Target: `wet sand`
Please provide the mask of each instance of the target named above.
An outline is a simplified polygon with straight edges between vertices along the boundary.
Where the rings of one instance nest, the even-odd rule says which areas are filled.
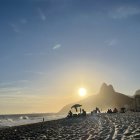
[[[132,139],[140,140],[140,113],[118,113],[116,114],[97,114],[89,115],[86,117],[80,118],[66,119],[62,119],[33,124],[20,126],[13,127],[0,130],[0,140],[110,140],[114,139],[119,140],[130,140],[128,139],[134,140]]]

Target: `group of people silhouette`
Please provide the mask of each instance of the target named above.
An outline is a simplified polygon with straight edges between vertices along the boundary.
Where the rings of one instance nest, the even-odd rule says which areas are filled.
[[[87,114],[85,110],[80,108],[79,112],[80,110],[80,113],[76,113],[77,114],[72,113],[71,109],[68,113],[67,118],[81,117],[81,116],[85,117]],[[118,113],[119,112],[117,108],[112,109],[114,110],[110,109],[108,109],[106,113]],[[101,113],[100,109],[97,107],[92,111],[91,110],[91,115],[93,115],[95,113]],[[120,111],[120,113],[125,113],[125,108],[121,108]],[[75,111],[77,112],[77,110]]]
[[[117,108],[114,108],[113,111],[110,109],[107,110],[107,113],[118,113],[118,112]]]
[[[80,108],[80,113],[76,114],[73,114],[71,110],[68,112],[67,118],[80,117],[85,117],[87,114],[85,110]]]

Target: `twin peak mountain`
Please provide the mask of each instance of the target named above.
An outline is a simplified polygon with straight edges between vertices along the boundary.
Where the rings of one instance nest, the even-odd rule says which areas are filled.
[[[93,95],[88,97],[87,98],[82,100],[75,103],[69,104],[63,107],[59,112],[59,113],[64,114],[65,114],[70,110],[72,105],[77,104],[77,103],[82,105],[82,108],[86,110],[87,112],[91,112],[93,110],[97,107],[98,107],[103,111],[107,110],[109,108],[114,109],[112,108],[116,108],[115,107],[119,109],[119,108],[124,107],[130,107],[132,105],[133,99],[133,98],[123,94],[115,91],[112,85],[108,85],[105,83],[103,83],[98,94]]]
[[[103,94],[107,93],[107,95],[110,94],[108,95],[112,94],[115,94],[115,91],[112,85],[108,85],[105,83],[103,83],[100,89],[100,90],[99,94]]]

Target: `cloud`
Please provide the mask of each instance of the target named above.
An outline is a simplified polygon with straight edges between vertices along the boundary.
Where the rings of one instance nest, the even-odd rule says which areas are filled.
[[[36,99],[40,98],[39,97],[35,95],[21,94],[15,93],[11,95],[1,95],[0,93],[0,99],[2,99],[4,100],[0,100],[2,102],[3,101],[4,102],[8,100],[8,99],[12,99],[12,101],[15,100],[19,101],[17,100],[20,99],[27,101],[28,100],[33,100],[33,98]]]
[[[17,33],[21,32],[21,29],[20,31],[21,28],[20,29],[21,26],[22,25],[27,23],[28,22],[27,19],[23,18],[22,18],[15,24],[16,23],[11,23],[9,24],[13,31]]]
[[[40,16],[40,17],[44,22],[46,19],[46,17],[42,10],[39,8],[38,9]]]
[[[105,44],[107,44],[107,46],[111,47],[117,45],[118,44],[118,40],[116,39],[110,39],[112,40],[107,40],[106,39]]]
[[[14,32],[19,33],[20,31],[17,25],[12,23],[12,24],[9,25],[12,27],[12,28]]]
[[[111,17],[115,19],[119,19],[128,18],[128,17],[140,14],[140,9],[136,7],[126,6],[121,6],[119,7],[118,7],[114,10],[109,13]]]
[[[46,55],[48,53],[42,52],[35,53],[29,52],[28,53],[24,53],[25,56],[33,56],[42,55]]]
[[[61,46],[61,44],[56,44],[55,47],[54,45],[52,49],[55,50],[60,48]]]
[[[0,87],[12,86],[15,85],[20,84],[24,84],[28,83],[28,84],[32,82],[29,80],[18,80],[16,81],[12,81],[2,82],[0,83]]]
[[[6,86],[8,87],[0,87],[0,95],[1,93],[4,94],[12,94],[10,93],[14,94],[12,93],[16,94],[14,93],[19,94],[26,89],[28,88],[26,87],[18,87],[12,86],[14,87],[10,87]]]
[[[30,71],[25,71],[26,73],[30,73],[38,75],[46,75],[46,73],[36,71],[32,71],[28,70]]]

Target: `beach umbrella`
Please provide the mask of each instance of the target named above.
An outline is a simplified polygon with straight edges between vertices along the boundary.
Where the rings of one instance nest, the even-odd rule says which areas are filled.
[[[79,104],[76,104],[72,106],[71,109],[74,108],[75,108],[75,109],[77,113],[77,108],[83,106]]]

